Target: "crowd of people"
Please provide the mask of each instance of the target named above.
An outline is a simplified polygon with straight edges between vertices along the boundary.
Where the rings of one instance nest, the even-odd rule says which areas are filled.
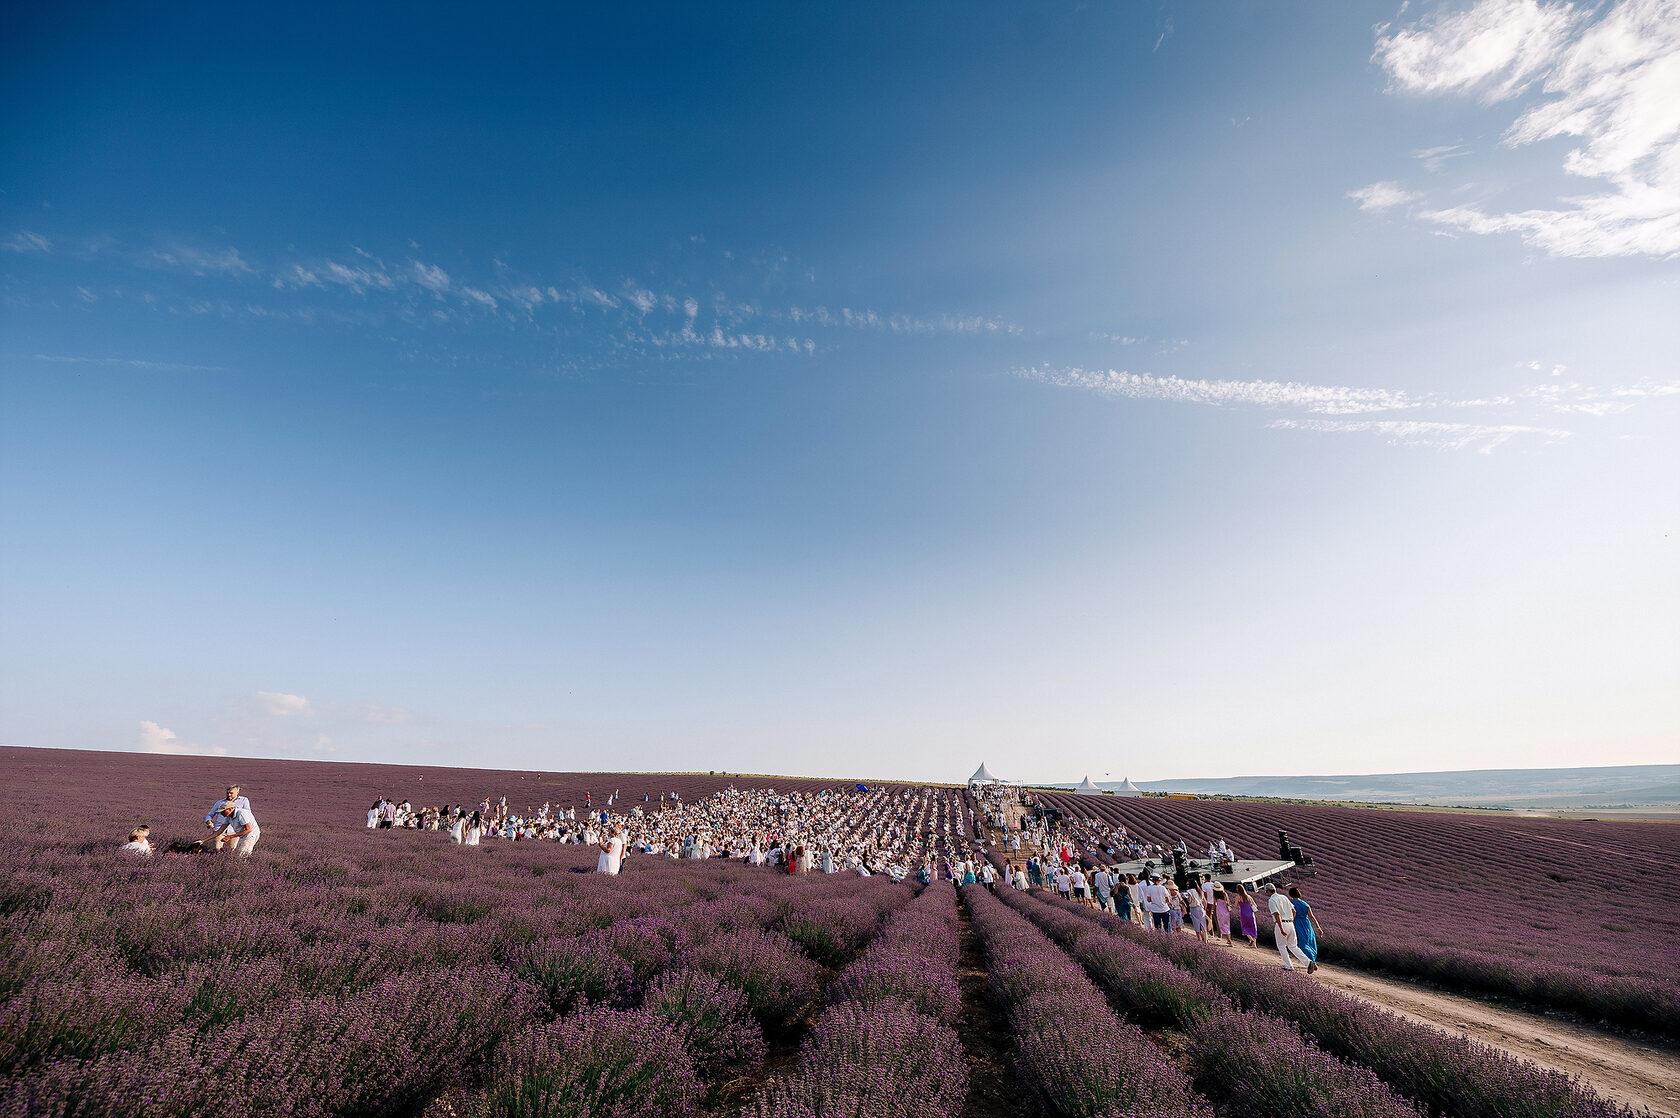
[[[598,810],[588,794],[583,809],[548,804],[511,812],[505,797],[477,804],[416,808],[407,801],[383,796],[367,810],[368,828],[446,830],[452,842],[476,846],[484,839],[577,843],[598,848],[597,871],[618,874],[631,853],[686,859],[732,858],[793,873],[851,873],[1022,889],[1044,889],[1164,932],[1188,931],[1201,939],[1257,946],[1261,919],[1270,926],[1286,967],[1303,964],[1316,971],[1318,921],[1297,887],[1225,885],[1207,873],[1193,874],[1182,884],[1167,872],[1124,873],[1117,862],[1169,861],[1171,849],[1130,836],[1124,826],[1047,811],[1025,790],[1005,785],[973,787],[969,796],[951,788],[856,787],[795,792],[732,788],[693,802],[672,793],[621,807],[614,792]],[[1222,837],[1207,844],[1209,863],[1229,865],[1236,856]]]
[[[752,864],[769,864],[790,872],[885,874],[899,880],[914,874],[952,873],[956,864],[982,861],[985,844],[973,810],[958,790],[899,786],[871,788],[860,784],[849,790],[791,791],[731,788],[697,801],[686,801],[674,792],[623,805],[615,791],[598,810],[588,794],[582,809],[550,803],[511,811],[505,797],[472,805],[413,806],[409,801],[384,795],[367,810],[368,829],[414,829],[448,831],[452,842],[475,846],[485,839],[574,843],[599,847],[601,872],[620,872],[626,854],[637,853],[681,859],[736,858]]]

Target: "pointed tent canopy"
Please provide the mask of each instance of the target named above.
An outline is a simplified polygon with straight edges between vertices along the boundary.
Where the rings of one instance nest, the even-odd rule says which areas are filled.
[[[1074,793],[1080,795],[1101,795],[1102,791],[1097,785],[1093,783],[1087,775],[1080,785],[1074,789]]]
[[[1142,797],[1143,791],[1130,781],[1129,778],[1124,778],[1119,788],[1115,790],[1115,795],[1126,797]]]
[[[986,765],[983,762],[974,775],[969,778],[968,784],[985,783],[1000,783],[999,779],[990,773]]]

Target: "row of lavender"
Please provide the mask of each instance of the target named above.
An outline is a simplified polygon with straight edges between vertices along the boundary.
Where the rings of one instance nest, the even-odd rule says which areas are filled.
[[[1197,850],[1216,837],[1226,838],[1247,856],[1263,856],[1276,847],[1277,829],[1285,829],[1315,855],[1321,873],[1310,882],[1314,897],[1334,918],[1320,944],[1324,959],[1385,970],[1680,1036],[1680,954],[1650,950],[1650,945],[1680,935],[1680,894],[1658,889],[1630,916],[1621,892],[1624,881],[1680,873],[1680,831],[1667,824],[1523,819],[1285,804],[1048,795],[1045,799],[1077,818],[1097,816],[1137,837],[1170,845],[1182,838]],[[1436,917],[1443,910],[1460,914],[1449,922]]]
[[[1319,1066],[1332,1057],[1344,1062],[1339,1073],[1320,1068],[1301,1088],[1295,1105],[1243,1113],[1350,1114],[1393,1112],[1356,1109],[1352,1088],[1371,1073],[1428,1113],[1473,1118],[1628,1118],[1629,1112],[1568,1077],[1470,1041],[1417,1024],[1271,966],[1259,965],[1215,944],[1204,944],[1188,936],[1147,932],[1120,918],[1042,894],[1012,894],[1009,902],[1074,953],[1116,1002],[1144,1021],[1189,1030],[1200,1076],[1243,1074],[1245,1091],[1267,1076],[1286,1076],[1290,1069],[1270,1063],[1284,1053],[1314,1044],[1311,1057]],[[1235,1065],[1220,1050],[1247,1047],[1251,1040],[1261,1044],[1262,1067],[1252,1067],[1252,1058]],[[1305,1100],[1331,1083],[1343,1084],[1329,1109],[1312,1109]],[[1297,1067],[1314,1066],[1303,1056]],[[1234,1046],[1229,1036],[1246,1037]]]
[[[617,1090],[661,1101],[647,1113],[692,1110],[710,1082],[754,1068],[763,1053],[762,1027],[784,1027],[820,994],[827,966],[846,960],[911,893],[878,879],[793,880],[735,865],[684,866],[638,858],[620,879],[573,873],[586,856],[537,843],[474,859],[470,878],[457,881],[460,850],[400,841],[360,853],[305,860],[260,852],[251,859],[134,860],[86,855],[39,826],[14,836],[23,852],[0,881],[0,1094],[5,1112],[50,1115],[405,1114],[444,1094],[471,1089],[466,1101],[497,1113],[527,1113],[520,1098],[555,1089],[575,1099]],[[554,1080],[556,1059],[572,1070]]]
[[[1028,918],[1078,961],[1114,1002],[1145,1026],[1172,1026],[1186,1031],[1197,1088],[1221,1103],[1233,1118],[1262,1118],[1286,1113],[1301,1118],[1417,1118],[1417,1109],[1399,1097],[1366,1068],[1347,1065],[1304,1039],[1297,1027],[1274,1016],[1240,1010],[1220,990],[1089,922],[1011,890],[1004,890],[1005,902]]]
[[[962,1109],[968,1093],[967,1067],[954,1025],[963,1008],[955,973],[959,955],[959,932],[954,889],[948,882],[935,882],[890,920],[884,929],[828,989],[828,1007],[818,1019],[791,1074],[774,1084],[751,1112],[757,1118],[855,1118],[879,1115],[900,1118],[952,1118]]]
[[[1213,1112],[1207,1101],[1196,1093],[1188,1079],[1136,1025],[1118,1017],[1076,963],[1018,913],[1012,911],[981,886],[964,886],[961,892],[986,959],[992,993],[1007,1012],[1014,1039],[1016,1064],[1027,1085],[1038,1093],[1054,1112],[1072,1118],[1092,1118],[1146,1114],[1154,1118],[1211,1118]]]

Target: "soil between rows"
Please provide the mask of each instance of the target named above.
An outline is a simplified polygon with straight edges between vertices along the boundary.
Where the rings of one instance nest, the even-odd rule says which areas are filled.
[[[1045,1112],[1037,1093],[1026,1086],[1016,1073],[1010,1027],[1004,1011],[991,994],[983,955],[966,906],[959,902],[960,943],[959,982],[962,998],[962,1010],[956,1028],[967,1061],[970,1087],[961,1118],[1040,1118]]]

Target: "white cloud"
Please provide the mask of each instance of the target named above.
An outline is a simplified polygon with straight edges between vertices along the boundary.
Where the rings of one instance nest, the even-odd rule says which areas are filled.
[[[287,717],[313,714],[313,706],[307,698],[297,695],[264,691],[258,691],[255,697],[257,709],[265,714],[275,717]]]
[[[488,293],[473,287],[461,287],[461,293],[464,298],[474,303],[494,309],[498,306],[496,299]]]
[[[224,249],[207,251],[186,247],[177,247],[165,250],[153,250],[151,259],[163,264],[184,269],[195,275],[215,275],[236,276],[250,274],[254,270],[241,256],[237,249],[230,247]]]
[[[1449,160],[1469,154],[1469,148],[1462,144],[1452,144],[1421,149],[1413,153],[1413,157],[1419,160],[1429,172],[1439,172]]]
[[[221,747],[203,748],[192,745],[180,739],[175,732],[161,726],[155,721],[141,720],[137,744],[141,752],[161,754],[196,754],[218,756],[226,756],[227,750]]]
[[[439,266],[426,264],[419,261],[412,261],[411,268],[414,281],[423,288],[441,294],[448,291],[450,284],[450,279],[447,272]]]
[[[1270,428],[1330,432],[1375,433],[1396,444],[1432,446],[1447,449],[1474,449],[1483,454],[1488,454],[1511,439],[1525,435],[1541,436],[1550,442],[1570,437],[1570,431],[1514,424],[1497,425],[1410,420],[1356,420],[1278,419],[1268,424]]]
[[[1379,182],[1347,192],[1347,197],[1358,201],[1362,211],[1378,212],[1409,203],[1418,199],[1420,195],[1403,189],[1396,182]]]
[[[27,231],[19,231],[0,246],[9,251],[23,253],[41,253],[50,252],[52,245],[50,239],[40,234]]]
[[[1415,93],[1475,93],[1487,104],[1509,99],[1528,87],[1553,61],[1581,16],[1570,3],[1542,3],[1537,0],[1483,0],[1470,8],[1386,35],[1389,25],[1379,26],[1375,59],[1392,75],[1392,88]]]
[[[1191,380],[1173,376],[1163,377],[1112,370],[1058,369],[1030,367],[1015,370],[1017,376],[1043,383],[1092,391],[1109,396],[1217,406],[1256,406],[1276,408],[1297,408],[1311,413],[1339,415],[1402,410],[1425,406],[1427,401],[1398,390],[1269,381]]]
[[[1680,0],[1616,0],[1603,8],[1583,9],[1553,0],[1482,0],[1466,10],[1389,34],[1380,27],[1374,58],[1391,74],[1393,89],[1414,93],[1475,95],[1488,104],[1509,99],[1539,84],[1544,98],[1518,116],[1502,139],[1510,148],[1566,136],[1579,141],[1562,162],[1565,173],[1603,184],[1597,192],[1559,199],[1564,205],[1496,214],[1468,205],[1429,211],[1421,216],[1443,226],[1477,234],[1514,233],[1552,255],[1567,257],[1649,256],[1662,258],[1680,255]]]

